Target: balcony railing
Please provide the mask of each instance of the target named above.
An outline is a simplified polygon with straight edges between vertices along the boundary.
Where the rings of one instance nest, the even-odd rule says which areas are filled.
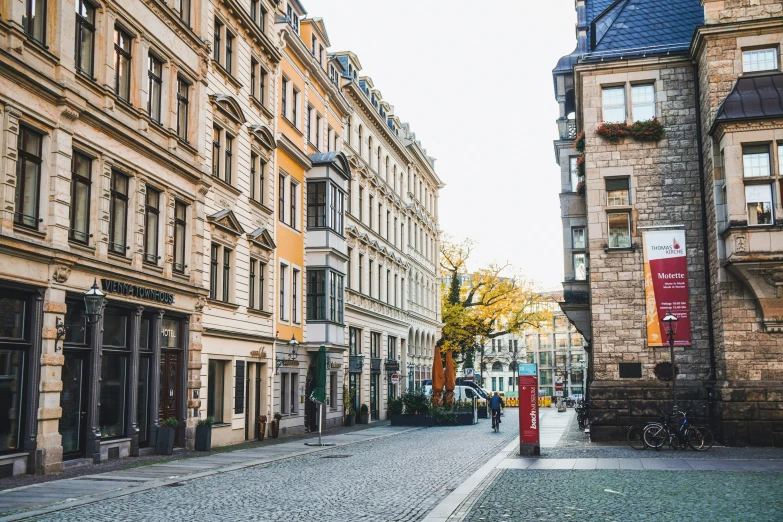
[[[349,373],[362,373],[363,360],[364,358],[363,356],[355,355],[349,355]]]
[[[564,136],[568,139],[576,139],[577,133],[576,128],[576,124],[575,120],[570,120],[567,122],[566,129],[566,136]]]
[[[371,372],[380,372],[381,368],[381,358],[371,358],[370,361],[370,368]]]

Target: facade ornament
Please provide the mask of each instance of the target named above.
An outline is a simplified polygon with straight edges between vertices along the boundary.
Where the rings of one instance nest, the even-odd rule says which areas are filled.
[[[71,269],[65,266],[61,265],[56,265],[54,269],[53,276],[52,276],[55,281],[59,283],[65,283],[68,279],[71,273]]]
[[[201,313],[206,305],[207,301],[205,296],[199,296],[194,307],[194,311],[197,313]]]
[[[745,235],[736,235],[735,238],[735,251],[738,253],[747,253],[747,239]]]

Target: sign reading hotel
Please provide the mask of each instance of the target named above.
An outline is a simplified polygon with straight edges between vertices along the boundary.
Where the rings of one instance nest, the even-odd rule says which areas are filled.
[[[648,346],[668,346],[667,327],[662,320],[669,311],[678,318],[674,339],[675,346],[691,346],[690,308],[688,291],[687,262],[684,230],[653,230],[643,232],[645,289]]]

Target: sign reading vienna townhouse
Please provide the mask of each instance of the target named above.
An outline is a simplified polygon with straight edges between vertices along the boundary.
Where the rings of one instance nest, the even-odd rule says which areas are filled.
[[[175,298],[174,294],[151,289],[107,279],[102,279],[102,288],[104,292],[108,292],[150,300],[170,305],[174,303]]]
[[[658,230],[656,231],[644,231],[644,267],[648,346],[668,346],[667,329],[662,320],[669,311],[678,318],[674,341],[675,346],[691,346],[690,313],[687,272],[687,262],[684,230]]]

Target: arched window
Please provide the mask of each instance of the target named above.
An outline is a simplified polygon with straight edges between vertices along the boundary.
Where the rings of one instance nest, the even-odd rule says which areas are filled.
[[[362,155],[363,143],[362,132],[363,134],[363,129],[361,125],[359,125],[358,130],[358,151],[360,156]]]
[[[493,363],[492,367],[492,371],[495,372],[502,372],[503,370],[503,366],[501,362],[497,361]]]

